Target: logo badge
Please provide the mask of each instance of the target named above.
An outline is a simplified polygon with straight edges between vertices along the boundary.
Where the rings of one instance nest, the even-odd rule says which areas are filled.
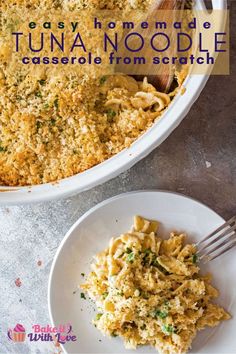
[[[8,338],[14,342],[24,342],[26,337],[26,332],[24,326],[20,324],[18,324],[13,328],[15,329],[9,329],[8,332]]]

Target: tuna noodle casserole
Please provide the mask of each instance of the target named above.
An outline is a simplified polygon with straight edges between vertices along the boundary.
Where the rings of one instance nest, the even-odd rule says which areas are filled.
[[[96,303],[99,311],[94,321],[97,328],[105,334],[111,336],[120,336],[124,339],[126,348],[135,348],[139,345],[152,345],[161,353],[170,354],[187,352],[197,332],[207,326],[212,327],[218,325],[220,321],[229,319],[230,315],[221,307],[211,302],[212,299],[217,298],[218,292],[211,284],[211,275],[200,276],[195,246],[191,244],[184,244],[186,236],[182,234],[171,233],[170,238],[164,241],[156,234],[158,223],[154,221],[149,221],[139,217],[135,217],[133,230],[116,238],[111,239],[109,247],[95,257],[95,261],[92,265],[92,271],[87,278],[86,283],[81,286]]]
[[[8,12],[14,10],[21,16],[31,10],[37,11],[40,19],[42,9],[50,14],[56,9],[68,11],[76,9],[90,8],[107,9],[116,8],[125,11],[129,8],[136,8],[147,9],[152,0],[75,0],[71,1],[63,0],[9,0],[0,2],[0,134],[0,184],[12,186],[40,184],[59,180],[86,170],[113,156],[128,147],[156,121],[169,104],[176,91],[166,94],[159,92],[145,79],[141,82],[137,82],[134,78],[123,75],[114,75],[110,76],[100,75],[91,76],[86,73],[82,76],[77,75],[76,71],[68,73],[40,65],[33,65],[27,66],[17,62],[9,45],[12,40],[11,35],[17,28],[18,22],[10,23]],[[176,86],[180,86],[184,78],[184,73],[176,72]],[[94,46],[98,43],[90,43]]]

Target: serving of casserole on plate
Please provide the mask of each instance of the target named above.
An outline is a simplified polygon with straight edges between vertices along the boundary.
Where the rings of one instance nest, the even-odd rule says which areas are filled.
[[[192,341],[198,331],[208,326],[213,327],[219,324],[223,320],[229,319],[230,315],[222,308],[210,301],[218,296],[218,292],[211,284],[211,275],[200,276],[197,262],[196,247],[192,244],[186,244],[187,235],[171,232],[169,239],[163,240],[157,235],[158,223],[136,216],[132,230],[110,240],[108,248],[96,255],[86,282],[80,285],[96,303],[98,312],[93,322],[96,327],[108,336],[120,336],[124,339],[126,348],[135,349],[139,345],[145,345],[149,344],[155,347],[160,354],[186,353],[191,346]]]
[[[207,264],[198,263],[194,244],[222,224],[224,220],[209,208],[194,200],[177,194],[159,191],[141,191],[120,195],[105,201],[90,210],[78,220],[64,238],[55,256],[49,280],[49,311],[53,325],[70,322],[74,332],[78,334],[78,342],[66,343],[63,347],[66,353],[134,353],[134,347],[138,353],[156,353],[156,350],[165,353],[184,353],[191,346],[190,352],[227,354],[236,352],[236,342],[234,336],[236,301],[234,285],[229,279],[235,277],[235,260],[231,252]],[[132,224],[133,215],[144,215],[145,219],[136,217],[132,231],[127,232]],[[155,220],[157,214],[159,222],[156,233],[157,224],[147,220]]]

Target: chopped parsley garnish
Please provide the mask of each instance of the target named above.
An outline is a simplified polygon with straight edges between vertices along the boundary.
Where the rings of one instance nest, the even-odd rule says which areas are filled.
[[[102,295],[103,299],[104,299],[108,296],[108,292],[104,292]]]
[[[156,258],[156,254],[152,252],[150,248],[146,249],[143,252],[144,256],[143,257],[143,264],[146,265],[154,265],[152,264],[154,259]]]
[[[159,270],[160,271],[166,275],[170,275],[170,273],[160,264],[159,263],[157,260],[156,258],[156,260],[152,262],[152,264],[153,266],[158,268]]]
[[[118,290],[117,295],[122,296],[124,295],[124,292],[123,291],[119,291]]]
[[[54,105],[57,110],[59,107],[59,102],[58,98],[54,100]]]
[[[43,122],[37,121],[36,123],[36,127],[37,131],[41,128],[43,124],[41,123]]]
[[[168,316],[168,312],[166,311],[162,311],[158,309],[156,309],[153,313],[153,317],[164,319]]]
[[[6,152],[7,150],[7,148],[3,147],[0,145],[0,152]]]
[[[127,247],[125,252],[128,254],[132,253],[132,249],[128,248]]]
[[[50,123],[53,127],[54,125],[55,127],[56,121],[53,117],[50,121]]]
[[[135,256],[134,252],[130,252],[132,253],[129,253],[126,259],[127,262],[132,263],[134,262]]]
[[[42,98],[42,93],[39,91],[35,93],[35,96],[39,98]]]
[[[102,85],[106,82],[107,78],[107,76],[102,76],[100,79],[100,85]]]
[[[195,264],[198,262],[198,255],[197,254],[193,254],[192,259],[192,263]]]
[[[168,335],[173,334],[171,333],[176,333],[176,330],[172,325],[168,324],[169,325],[163,325],[162,328],[163,333],[167,334]]]
[[[141,291],[141,297],[145,299],[149,299],[149,294],[143,291]]]
[[[98,321],[102,316],[104,314],[101,313],[99,313],[97,314],[95,319]]]
[[[114,121],[114,117],[116,116],[116,112],[114,110],[110,109],[106,112],[108,118],[108,122],[111,123]]]
[[[44,80],[40,80],[38,81],[41,86],[44,86],[46,83],[46,81]]]
[[[118,335],[114,332],[112,332],[111,335],[113,337],[117,337]]]
[[[85,274],[86,273],[81,273],[81,277],[82,275],[84,278]]]
[[[160,265],[157,260],[157,257],[154,255],[153,255],[151,263],[151,266],[157,267],[161,266]]]
[[[143,265],[148,265],[156,267],[163,273],[166,275],[168,275],[170,274],[165,268],[160,265],[157,259],[157,254],[151,251],[150,247],[149,249],[145,249],[143,252],[144,256],[143,257],[143,262],[142,260]]]
[[[47,103],[45,104],[44,105],[44,109],[48,110],[47,109],[49,108],[49,104]]]
[[[80,296],[81,298],[86,300],[86,297],[84,293],[81,293]]]

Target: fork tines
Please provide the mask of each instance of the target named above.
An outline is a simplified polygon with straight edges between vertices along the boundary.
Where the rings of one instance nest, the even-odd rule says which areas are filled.
[[[202,240],[195,245],[198,249],[197,253],[199,260],[203,260],[206,262],[210,261],[218,257],[231,249],[236,246],[236,216],[232,218]]]

